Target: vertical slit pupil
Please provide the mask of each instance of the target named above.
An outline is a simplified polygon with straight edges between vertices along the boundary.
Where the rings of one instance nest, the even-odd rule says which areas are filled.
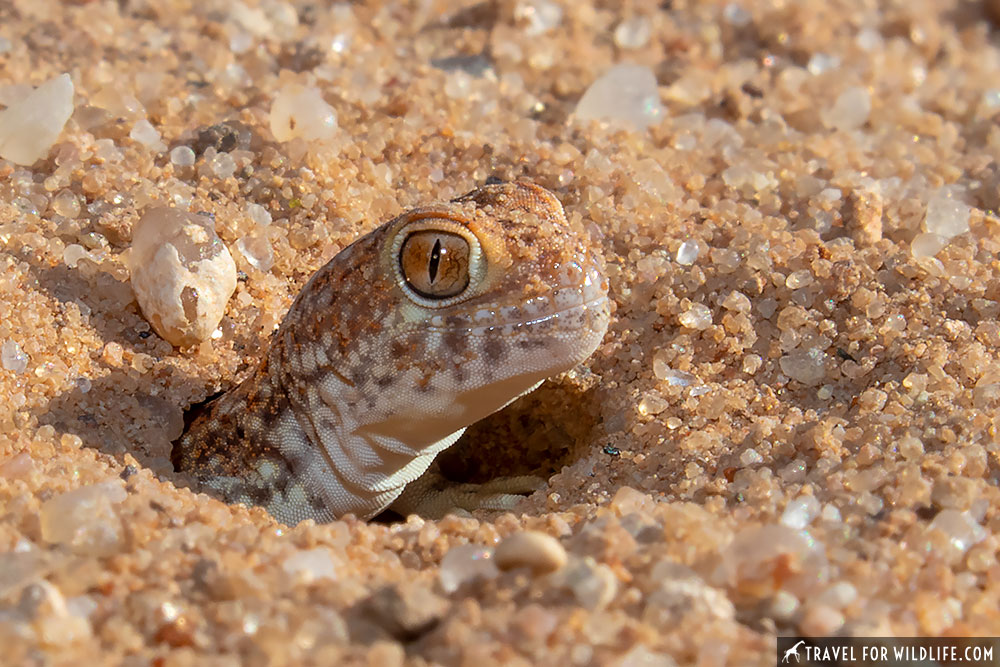
[[[430,282],[434,283],[439,267],[441,252],[441,244],[440,239],[436,239],[430,255],[428,269]]]

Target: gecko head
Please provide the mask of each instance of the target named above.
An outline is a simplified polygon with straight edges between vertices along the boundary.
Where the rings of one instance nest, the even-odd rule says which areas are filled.
[[[607,329],[609,317],[608,287],[601,260],[580,225],[570,224],[557,197],[543,188],[526,182],[485,186],[447,204],[415,209],[388,224],[382,237],[379,262],[390,279],[397,307],[380,331],[379,366],[385,375],[370,378],[372,394],[378,389],[372,427],[388,436],[401,429],[418,433],[430,443],[497,410],[551,376],[574,367],[595,351]]]

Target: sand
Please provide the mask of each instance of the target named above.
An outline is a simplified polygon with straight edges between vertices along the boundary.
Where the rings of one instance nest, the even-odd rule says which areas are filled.
[[[996,2],[831,2],[429,2],[359,4],[13,0],[0,6],[0,107],[11,106],[39,85],[67,72],[74,83],[73,115],[43,158],[28,166],[0,160],[0,662],[12,665],[558,664],[565,665],[773,664],[775,635],[1000,635],[1000,433],[1000,289],[997,161],[1000,151]],[[243,378],[307,276],[353,239],[408,207],[463,194],[490,178],[528,178],[556,192],[571,217],[582,220],[607,258],[615,316],[607,337],[590,361],[474,427],[443,463],[456,481],[482,481],[504,474],[542,474],[549,482],[511,513],[285,527],[259,509],[227,506],[179,484],[168,459],[186,407]],[[127,260],[132,227],[144,211],[159,204],[210,213],[241,274],[217,333],[199,345],[176,349],[153,332],[133,297]],[[576,110],[592,83],[619,63],[639,64],[656,82],[653,98]],[[502,538],[532,530],[504,548],[504,570],[490,556]]]

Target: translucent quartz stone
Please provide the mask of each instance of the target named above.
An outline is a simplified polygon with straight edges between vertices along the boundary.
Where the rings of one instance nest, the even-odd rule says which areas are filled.
[[[942,188],[935,193],[928,201],[924,222],[924,231],[949,239],[969,231],[969,219],[971,212],[971,208],[959,199],[949,190]]]
[[[810,348],[806,349],[797,349],[782,357],[779,361],[779,365],[783,373],[805,385],[817,385],[825,376],[825,364],[826,354],[820,348]]]
[[[195,165],[196,156],[193,150],[187,146],[179,146],[170,151],[170,157],[171,163],[178,167],[189,167]]]
[[[150,124],[148,120],[143,119],[136,122],[129,134],[130,138],[151,150],[157,152],[161,152],[166,149],[166,145],[162,142],[160,133]]]
[[[270,128],[276,140],[284,142],[299,138],[309,141],[319,141],[331,139],[337,130],[337,116],[333,108],[325,101],[317,88],[292,85],[284,88],[275,98],[270,111]]]
[[[780,523],[791,528],[798,529],[804,529],[820,514],[821,508],[817,499],[813,496],[802,496],[788,503],[780,519]]]
[[[625,20],[617,26],[614,32],[614,41],[619,48],[628,49],[639,49],[646,45],[650,39],[652,30],[648,18],[641,16],[637,16]]]
[[[696,303],[691,305],[690,309],[679,315],[678,319],[682,326],[694,329],[704,329],[712,324],[712,315],[710,310],[706,305]]]
[[[23,352],[19,344],[15,341],[10,340],[5,342],[0,347],[0,364],[4,369],[19,374],[25,372],[29,360],[29,356]]]
[[[443,590],[449,594],[454,592],[464,584],[479,578],[492,579],[499,575],[499,571],[492,559],[493,549],[472,543],[451,548],[445,555],[441,562],[439,573],[439,580]]]
[[[0,113],[0,157],[21,165],[30,165],[45,156],[57,139],[73,111],[74,86],[68,74],[62,74],[41,85],[23,98],[13,103]]]
[[[654,73],[649,67],[632,64],[620,64],[613,67],[595,81],[587,90],[576,105],[575,116],[581,120],[607,120],[628,123],[640,129],[659,123],[664,113]]]
[[[676,253],[676,259],[677,263],[686,266],[690,266],[697,260],[699,253],[699,246],[697,242],[691,241],[686,241],[681,244]]]
[[[839,130],[851,130],[858,129],[866,123],[871,110],[871,99],[867,90],[860,87],[851,87],[839,95],[832,106],[821,113],[823,123],[827,128]]]

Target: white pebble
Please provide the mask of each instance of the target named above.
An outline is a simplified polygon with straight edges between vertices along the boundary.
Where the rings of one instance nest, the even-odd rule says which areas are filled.
[[[790,289],[798,289],[807,286],[813,282],[813,277],[811,272],[807,270],[794,271],[786,277],[785,285]]]
[[[484,546],[473,544],[466,544],[451,548],[442,559],[439,571],[439,580],[443,590],[450,595],[464,584],[480,578],[489,579],[495,578],[500,573],[493,559],[493,550]]]
[[[659,123],[664,113],[655,76],[649,67],[632,64],[620,64],[613,67],[600,77],[591,85],[580,99],[574,112],[577,119],[585,121],[590,120],[604,120],[628,123],[640,129]]]
[[[272,215],[262,206],[255,203],[248,203],[246,207],[246,213],[257,227],[264,227],[270,225],[272,221]]]
[[[238,250],[243,256],[253,267],[262,272],[268,272],[274,266],[274,255],[272,246],[266,235],[261,233],[253,233],[240,238],[236,242],[236,246]]]
[[[216,235],[211,218],[169,208],[155,208],[147,211],[133,230],[132,250],[130,260],[132,286],[143,314],[161,337],[176,346],[191,345],[208,339],[221,320],[228,300],[235,290],[237,278],[235,264],[226,246]]]
[[[74,219],[79,216],[81,209],[80,199],[71,190],[61,190],[52,200],[50,205],[52,209],[56,214],[69,219]]]
[[[682,326],[693,329],[703,330],[712,325],[712,313],[708,307],[699,303],[693,303],[687,311],[679,315],[678,320]]]
[[[695,241],[684,241],[678,248],[676,254],[676,260],[678,264],[685,266],[691,266],[697,259],[700,251],[699,244]]]
[[[825,362],[827,355],[821,350],[817,348],[810,348],[806,349],[797,349],[780,358],[779,365],[783,373],[805,385],[817,385],[825,376]]]
[[[237,165],[235,161],[229,153],[222,152],[215,155],[209,160],[208,165],[216,177],[220,179],[226,179],[230,177],[235,173]]]
[[[515,19],[524,25],[524,34],[528,36],[537,36],[550,31],[559,26],[562,20],[563,11],[561,6],[551,0],[528,0],[517,3],[514,12]]]
[[[654,359],[653,370],[656,377],[660,380],[665,381],[668,385],[684,387],[690,386],[698,381],[697,377],[692,374],[670,368],[667,363],[659,359]]]
[[[17,374],[23,373],[26,369],[29,360],[29,356],[23,352],[20,346],[16,341],[8,340],[0,347],[0,362],[4,369],[11,371]]]
[[[841,62],[839,57],[835,55],[831,55],[820,53],[814,53],[811,57],[807,64],[807,68],[810,73],[814,75],[818,75],[837,68]]]
[[[95,149],[94,153],[97,158],[105,162],[119,162],[123,157],[122,152],[112,139],[106,138],[95,141]]]
[[[577,561],[563,572],[564,586],[570,590],[578,603],[583,607],[589,610],[603,608],[614,598],[618,590],[618,581],[611,569],[605,564],[598,564],[592,558],[588,557]]]
[[[323,547],[318,547],[312,549],[300,550],[285,559],[282,564],[282,569],[292,577],[301,576],[308,582],[320,579],[337,579],[337,568],[330,549]]]
[[[933,257],[945,247],[948,245],[948,239],[938,234],[926,232],[916,235],[911,242],[911,253],[913,257],[918,259],[928,257]]]
[[[162,142],[160,133],[152,125],[148,120],[142,119],[135,123],[129,135],[131,139],[153,151],[158,153],[166,150],[167,146]]]
[[[969,219],[971,212],[971,208],[959,199],[949,190],[942,188],[935,193],[928,201],[923,225],[926,232],[939,235],[947,240],[969,231]]]
[[[80,259],[89,257],[88,251],[79,244],[70,244],[63,249],[63,260],[66,265],[71,268],[76,268]]]
[[[112,479],[105,482],[86,486],[53,497],[42,504],[39,517],[42,539],[51,544],[60,544],[69,547],[73,552],[88,555],[107,555],[116,551],[119,547],[123,538],[117,507],[128,496],[120,479]]]
[[[637,408],[640,415],[645,416],[658,414],[662,412],[669,406],[668,402],[654,392],[649,392],[640,400]]]
[[[281,90],[274,100],[270,113],[270,129],[277,141],[286,142],[298,138],[308,141],[327,141],[335,135],[337,128],[337,116],[333,108],[325,101],[317,88],[298,85],[290,85]]]
[[[74,86],[68,74],[62,74],[43,84],[20,100],[13,103],[0,113],[0,157],[21,165],[27,166],[44,157],[58,138],[73,111]]]
[[[832,106],[820,114],[824,123],[829,129],[844,130],[852,130],[860,128],[867,122],[871,109],[871,99],[867,90],[861,87],[851,87],[840,94]]]
[[[828,588],[816,598],[816,602],[829,605],[837,609],[842,609],[853,603],[858,597],[857,589],[852,584],[846,581],[840,581],[835,583]]]
[[[968,511],[961,511],[953,509],[945,509],[938,513],[930,524],[930,528],[940,530],[948,536],[951,544],[958,552],[964,553],[973,545],[981,541],[987,537],[987,532],[971,515]]]
[[[809,495],[800,497],[788,503],[780,519],[780,523],[791,528],[798,529],[805,529],[820,513],[821,509],[819,503],[814,496]]]
[[[619,48],[628,49],[637,49],[641,48],[647,44],[651,36],[651,28],[649,20],[642,16],[636,16],[621,22],[616,28],[614,32],[614,41]]]
[[[496,547],[494,559],[497,567],[504,571],[522,567],[530,568],[535,574],[542,574],[558,570],[566,564],[567,556],[565,549],[558,540],[544,533],[529,530],[513,534],[505,539]]]
[[[751,312],[751,304],[749,298],[741,292],[734,290],[723,300],[722,305],[725,309],[736,312],[747,314]]]
[[[193,150],[187,146],[179,146],[170,151],[170,157],[171,163],[177,167],[189,167],[194,165],[196,160],[196,156]]]

